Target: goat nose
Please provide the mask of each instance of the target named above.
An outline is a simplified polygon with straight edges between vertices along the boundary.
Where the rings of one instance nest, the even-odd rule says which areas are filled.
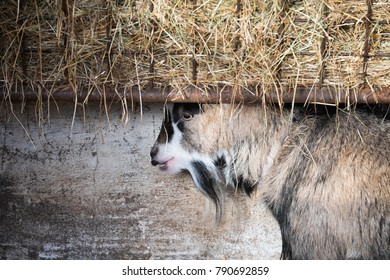
[[[157,164],[159,163],[155,160],[154,159],[158,152],[158,148],[156,146],[152,146],[154,147],[151,149],[150,155],[152,160],[151,162],[153,166],[159,165]]]
[[[154,145],[150,152],[151,159],[152,158],[153,158],[157,155],[158,151],[158,148],[155,146]]]

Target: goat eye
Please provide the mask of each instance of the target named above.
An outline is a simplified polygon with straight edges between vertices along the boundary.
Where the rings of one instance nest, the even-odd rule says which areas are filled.
[[[192,119],[193,117],[193,115],[189,113],[183,113],[182,118],[183,120],[188,121]]]

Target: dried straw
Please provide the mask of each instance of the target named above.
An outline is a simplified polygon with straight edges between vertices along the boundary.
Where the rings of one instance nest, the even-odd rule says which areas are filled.
[[[1,61],[0,84],[7,96],[23,94],[23,89],[32,89],[38,93],[45,91],[50,93],[69,90],[76,96],[79,91],[98,91],[103,98],[108,90],[116,90],[123,98],[122,92],[141,92],[145,90],[172,88],[184,94],[189,85],[204,90],[219,87],[230,88],[233,95],[244,89],[257,94],[275,91],[282,97],[284,92],[291,92],[298,88],[327,87],[343,90],[359,90],[365,87],[376,89],[390,86],[390,2],[383,0],[374,1],[312,0],[275,0],[271,1],[213,0],[202,1],[196,0],[93,0],[8,0],[0,12],[1,36]]]

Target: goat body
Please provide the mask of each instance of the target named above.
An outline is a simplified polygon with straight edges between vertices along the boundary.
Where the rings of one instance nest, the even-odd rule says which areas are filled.
[[[190,173],[197,188],[215,203],[218,219],[221,215],[221,194],[226,187],[241,188],[248,194],[258,193],[278,222],[282,232],[282,259],[390,259],[390,123],[358,108],[351,113],[340,110],[317,112],[298,107],[293,110],[286,108],[282,109],[264,105],[220,105],[174,104],[172,111],[167,110],[160,133],[151,151],[152,165],[159,165],[161,171],[172,175],[185,170]]]

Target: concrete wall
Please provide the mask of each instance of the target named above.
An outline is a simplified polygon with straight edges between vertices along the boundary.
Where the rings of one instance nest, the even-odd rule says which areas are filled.
[[[60,104],[60,113],[56,108],[56,104],[52,103],[49,115],[46,108],[40,116],[36,114],[35,104],[27,105],[23,114],[19,114],[20,106],[15,104],[16,119],[4,105],[0,109],[0,259],[278,259],[281,251],[280,233],[276,222],[257,200],[238,195],[228,198],[224,221],[218,226],[214,224],[213,208],[195,188],[189,176],[185,174],[173,177],[162,176],[157,169],[150,164],[149,151],[159,131],[162,117],[162,104],[144,105],[142,116],[139,110],[130,114],[128,124],[121,123],[121,104],[113,104],[109,111],[109,121],[103,110],[99,110],[99,103],[83,107],[78,106],[72,129],[73,104]]]

